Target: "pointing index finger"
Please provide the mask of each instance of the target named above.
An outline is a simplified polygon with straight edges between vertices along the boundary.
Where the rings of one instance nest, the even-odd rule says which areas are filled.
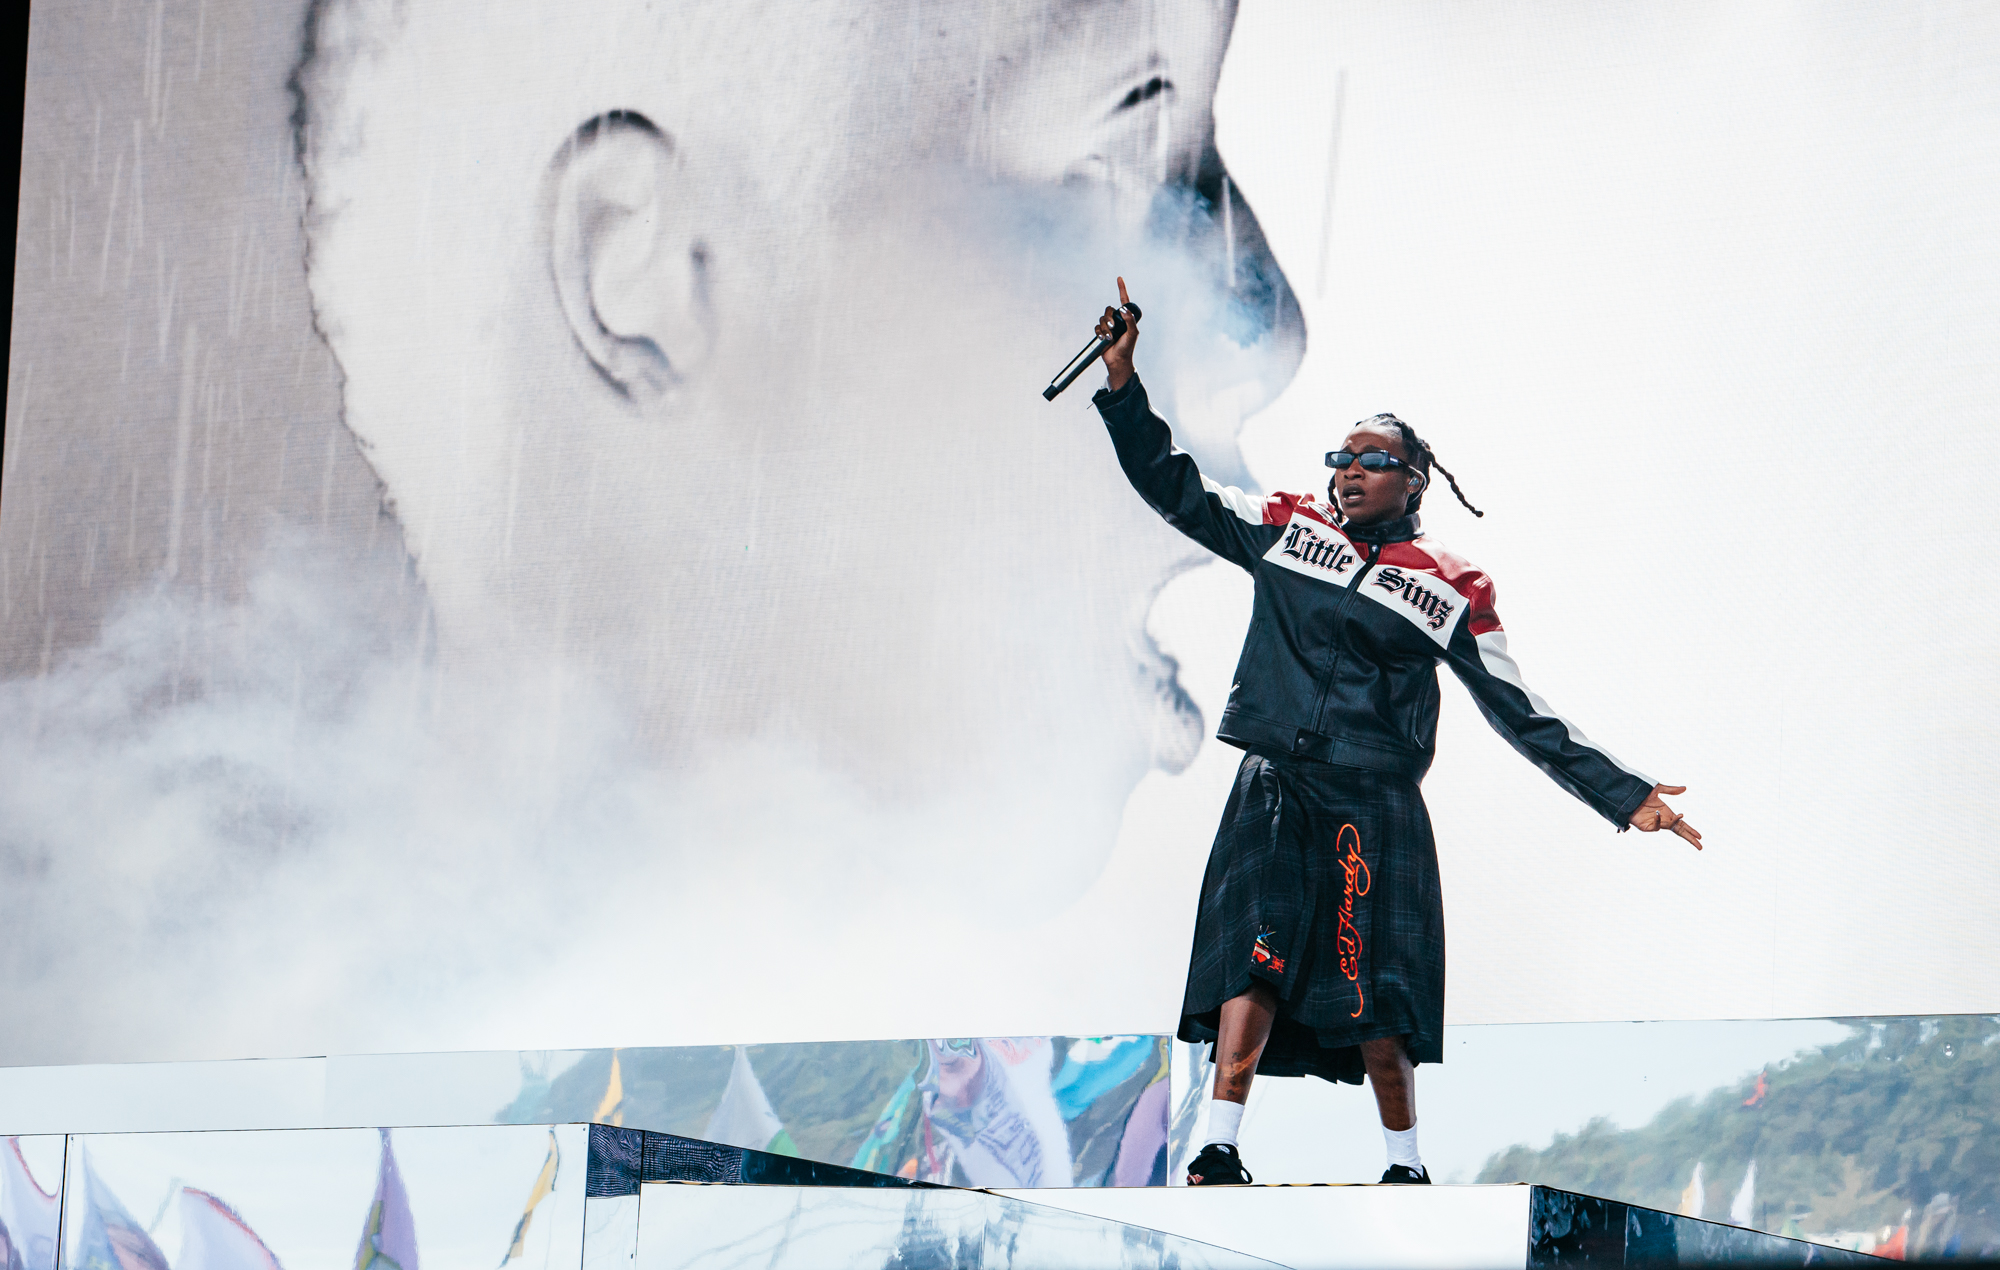
[[[1117,278],[1117,284],[1121,306],[1129,302],[1129,296],[1123,276]]]

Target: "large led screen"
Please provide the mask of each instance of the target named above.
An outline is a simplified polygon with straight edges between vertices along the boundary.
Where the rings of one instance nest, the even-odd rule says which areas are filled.
[[[1981,5],[1230,2],[1226,0],[127,0],[38,0],[32,16],[0,523],[0,1053],[10,1063],[353,1051],[1171,1031],[1176,1021],[1202,866],[1239,754],[1212,738],[1249,611],[1249,578],[1173,531],[1129,487],[1089,401],[1098,373],[1049,404],[1039,394],[1125,278],[1144,310],[1137,371],[1206,476],[1252,492],[1324,489],[1322,456],[1356,419],[1393,410],[1427,437],[1484,519],[1433,489],[1424,528],[1487,572],[1524,679],[1589,737],[1664,783],[1708,844],[1613,830],[1496,738],[1449,675],[1428,798],[1442,856],[1453,1023],[1940,1013],[2000,1010],[2000,859],[1989,849],[1996,454],[1987,418],[2000,387],[2000,12]]]

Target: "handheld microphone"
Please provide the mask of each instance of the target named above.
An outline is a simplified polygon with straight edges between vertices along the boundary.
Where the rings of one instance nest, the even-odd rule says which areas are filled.
[[[1128,301],[1113,315],[1113,327],[1109,338],[1094,337],[1058,374],[1043,391],[1044,400],[1052,401],[1070,385],[1113,344],[1125,334],[1128,328],[1125,318],[1127,313],[1135,323],[1143,316],[1139,306]]]

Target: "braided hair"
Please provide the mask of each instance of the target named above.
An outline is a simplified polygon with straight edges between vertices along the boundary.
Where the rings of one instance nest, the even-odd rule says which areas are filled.
[[[1484,513],[1470,503],[1460,488],[1454,476],[1438,462],[1430,445],[1419,436],[1409,424],[1391,413],[1382,413],[1368,418],[1356,426],[1375,426],[1395,429],[1413,466],[1426,476],[1426,490],[1429,483],[1429,473],[1433,468],[1445,477],[1458,501],[1476,517],[1483,517]],[[1425,489],[1407,496],[1405,515],[1415,514],[1419,509]]]

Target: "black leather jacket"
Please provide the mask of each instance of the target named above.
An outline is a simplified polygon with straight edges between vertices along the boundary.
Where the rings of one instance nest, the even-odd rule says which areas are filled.
[[[1383,524],[1343,529],[1333,509],[1313,495],[1254,495],[1204,479],[1191,456],[1174,448],[1167,424],[1151,408],[1136,376],[1117,392],[1102,389],[1094,399],[1113,440],[1121,466],[1140,495],[1178,531],[1250,572],[1255,586],[1252,618],[1217,735],[1226,742],[1261,753],[1288,754],[1422,779],[1434,758],[1439,699],[1436,666],[1443,661],[1458,675],[1493,728],[1564,788],[1623,830],[1655,783],[1604,752],[1527,687],[1507,650],[1490,580],[1470,564],[1426,540],[1414,515]]]

